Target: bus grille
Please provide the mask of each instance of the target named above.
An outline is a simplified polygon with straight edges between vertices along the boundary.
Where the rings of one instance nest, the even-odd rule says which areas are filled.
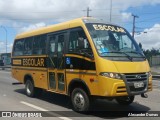
[[[127,86],[128,89],[126,90],[130,93],[132,93],[136,94],[137,92],[137,94],[141,92],[145,92],[147,90],[148,86],[148,74],[146,73],[127,73],[123,75],[125,76],[125,82],[128,87]],[[135,83],[141,83],[139,82],[143,83],[143,86],[139,87],[135,87]]]
[[[133,82],[146,81],[147,79],[147,74],[145,73],[140,73],[136,74],[125,74],[125,76],[127,80],[127,82]]]

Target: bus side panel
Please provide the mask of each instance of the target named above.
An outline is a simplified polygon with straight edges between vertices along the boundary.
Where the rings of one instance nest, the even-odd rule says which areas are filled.
[[[99,95],[99,91],[98,86],[97,77],[95,73],[93,76],[93,72],[92,72],[85,70],[81,71],[83,70],[77,70],[69,71],[71,70],[66,70],[66,76],[67,86],[69,85],[71,81],[76,79],[81,80],[84,82],[90,91],[90,94],[93,95]]]
[[[46,89],[48,89],[48,85],[47,76],[47,71],[30,71],[30,75],[31,73],[34,81],[35,87]]]
[[[22,74],[21,70],[15,69],[17,68],[12,68],[12,77],[18,81],[22,83],[24,83],[24,76]]]
[[[30,70],[16,69],[12,68],[12,74],[13,78],[14,78],[19,81],[19,82],[24,83],[24,77],[27,75],[31,76],[33,81],[34,81],[34,86],[39,88],[48,89],[47,75],[47,71],[42,71],[34,70]]]

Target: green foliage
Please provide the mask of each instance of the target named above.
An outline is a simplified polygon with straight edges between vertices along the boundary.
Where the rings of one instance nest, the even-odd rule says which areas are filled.
[[[148,55],[149,57],[154,56],[160,55],[160,53],[158,49],[152,48],[153,49],[148,50],[150,49],[144,50],[143,48],[143,52],[147,58]]]

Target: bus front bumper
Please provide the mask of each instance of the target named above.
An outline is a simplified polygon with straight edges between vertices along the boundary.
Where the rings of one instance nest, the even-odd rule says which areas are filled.
[[[100,96],[107,97],[125,96],[138,95],[139,95],[146,92],[151,91],[152,91],[152,79],[150,76],[149,79],[144,82],[142,86],[141,85],[142,82],[128,82],[124,77],[123,80],[120,80],[108,78],[100,77],[104,79],[99,80],[101,81],[99,86],[102,86],[100,87],[99,88]]]

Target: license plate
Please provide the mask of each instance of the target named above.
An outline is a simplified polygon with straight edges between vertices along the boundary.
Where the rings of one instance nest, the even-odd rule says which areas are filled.
[[[144,83],[142,82],[138,82],[134,83],[134,85],[135,88],[140,88],[144,87]]]

